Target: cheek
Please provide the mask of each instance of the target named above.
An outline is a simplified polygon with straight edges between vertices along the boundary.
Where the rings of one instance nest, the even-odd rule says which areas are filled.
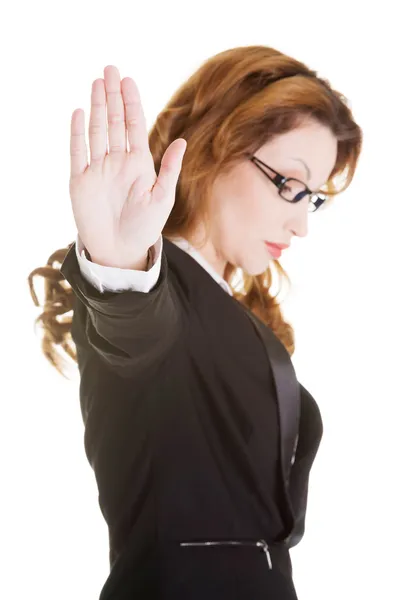
[[[269,230],[274,227],[273,221],[277,219],[277,214],[279,211],[276,200],[273,196],[264,190],[261,193],[254,188],[252,189],[242,190],[242,193],[236,197],[235,210],[237,219],[241,226],[245,228],[249,237],[265,239],[263,238]]]
[[[232,210],[240,226],[248,228],[250,224],[252,227],[263,226],[263,222],[266,216],[266,195],[265,190],[262,185],[256,185],[260,182],[254,182],[254,178],[250,177],[241,177],[232,183],[230,198],[231,202]]]
[[[249,244],[253,240],[258,242],[265,239],[274,239],[275,222],[279,219],[280,199],[268,185],[262,181],[241,172],[239,175],[228,177],[216,190],[214,214],[218,222],[219,236],[228,246],[233,246],[237,240],[246,240]]]

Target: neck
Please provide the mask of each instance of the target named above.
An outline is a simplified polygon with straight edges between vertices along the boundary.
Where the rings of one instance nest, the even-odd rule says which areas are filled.
[[[195,232],[197,233],[192,235],[187,240],[201,255],[223,279],[227,263],[226,259],[222,255],[217,246],[213,242],[211,236],[205,239],[203,234],[200,232]]]
[[[214,246],[209,242],[201,246],[194,244],[188,240],[193,246],[219,275],[223,278],[224,276],[225,270],[227,263],[218,253]]]
[[[205,238],[203,230],[201,232],[198,228],[197,232],[182,236],[204,259],[214,270],[219,275],[224,278],[227,262],[222,256],[216,246],[212,241],[211,237]],[[171,240],[175,237],[182,237],[179,235],[175,236],[171,236]]]

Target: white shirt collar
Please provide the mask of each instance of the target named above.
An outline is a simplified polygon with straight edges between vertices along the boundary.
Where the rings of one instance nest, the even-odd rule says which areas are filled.
[[[228,283],[226,282],[204,258],[188,241],[181,237],[179,238],[174,238],[169,240],[181,249],[186,252],[202,266],[209,274],[229,295],[233,296],[232,290]]]

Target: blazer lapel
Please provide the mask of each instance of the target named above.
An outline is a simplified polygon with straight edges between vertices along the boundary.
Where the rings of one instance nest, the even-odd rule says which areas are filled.
[[[290,356],[284,346],[271,330],[258,321],[251,311],[245,310],[256,329],[265,347],[270,363],[276,389],[280,427],[281,469],[285,486],[286,496],[291,513],[294,519],[289,492],[290,474],[298,439],[301,399],[300,388]]]

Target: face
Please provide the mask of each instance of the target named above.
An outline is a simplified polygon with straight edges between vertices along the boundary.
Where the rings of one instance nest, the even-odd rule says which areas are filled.
[[[293,236],[305,237],[308,231],[309,205],[309,195],[296,203],[287,202],[280,196],[277,187],[248,159],[236,165],[229,173],[219,177],[215,183],[211,203],[212,220],[210,236],[206,244],[199,249],[206,260],[222,275],[228,262],[242,269],[250,275],[262,274],[267,269],[270,261],[274,258],[265,242],[290,245]],[[309,121],[298,128],[277,137],[263,146],[254,155],[285,177],[293,177],[302,181],[313,191],[318,191],[328,179],[336,163],[337,149],[337,140],[328,128],[314,121]],[[268,170],[269,175],[275,175]]]

